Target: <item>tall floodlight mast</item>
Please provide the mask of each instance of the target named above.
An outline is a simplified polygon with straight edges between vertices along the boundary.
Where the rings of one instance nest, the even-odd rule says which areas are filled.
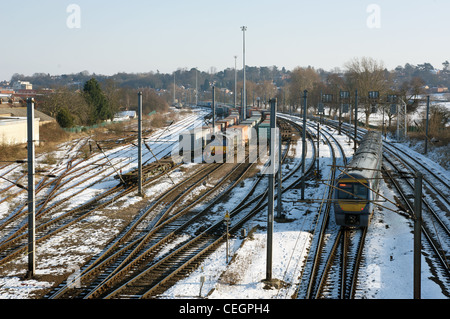
[[[242,104],[243,119],[246,120],[246,107],[247,103],[246,98],[246,73],[245,54],[245,32],[247,29],[247,27],[246,26],[242,26],[241,29],[243,32],[243,106]]]
[[[237,57],[236,54],[234,57],[235,61],[235,82],[234,99],[234,108],[236,108],[237,104]]]

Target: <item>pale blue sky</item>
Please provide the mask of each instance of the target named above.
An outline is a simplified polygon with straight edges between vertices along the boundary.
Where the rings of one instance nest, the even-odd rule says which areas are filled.
[[[442,68],[441,63],[450,59],[450,0],[318,0],[314,1],[300,0],[229,0],[225,1],[203,0],[168,0],[162,1],[124,0],[32,0],[12,1],[0,0],[0,25],[3,39],[0,51],[0,80],[9,80],[14,72],[29,75],[38,72],[54,74],[74,73],[86,70],[93,73],[110,75],[119,72],[140,72],[157,71],[171,73],[177,69],[198,67],[201,71],[207,71],[212,67],[221,70],[234,66],[234,55],[238,55],[238,68],[242,68],[242,32],[239,27],[246,24],[246,64],[252,66],[275,66],[291,69],[297,66],[312,66],[329,70],[335,67],[343,68],[345,63],[355,57],[367,56],[383,61],[388,70],[407,63],[417,64],[427,62],[438,68]],[[77,4],[80,8],[80,28],[68,28],[66,21],[70,14],[65,11],[70,4]],[[366,21],[376,13],[367,11],[369,4],[376,4],[380,10],[380,28],[369,28]]]

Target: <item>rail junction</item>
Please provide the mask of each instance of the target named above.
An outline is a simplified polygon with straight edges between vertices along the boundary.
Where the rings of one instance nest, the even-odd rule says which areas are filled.
[[[59,281],[39,297],[54,299],[82,298],[87,299],[105,298],[110,299],[159,298],[168,289],[200,267],[205,259],[232,236],[239,236],[244,226],[267,211],[268,195],[263,163],[216,163],[189,165],[170,163],[168,156],[176,140],[173,136],[195,123],[195,116],[190,116],[171,128],[171,133],[155,137],[154,132],[146,132],[149,151],[144,154],[144,161],[148,166],[144,187],[155,191],[163,184],[167,185],[163,191],[156,191],[152,197],[141,201],[142,205],[121,224],[120,230],[113,235],[74,273],[66,273],[57,277]],[[279,125],[283,139],[282,148],[283,167],[282,176],[283,193],[300,189],[302,185],[301,162],[290,159],[293,152],[298,157],[303,129],[307,132],[308,155],[305,170],[307,187],[324,186],[323,198],[318,198],[319,194],[298,203],[303,206],[316,200],[319,206],[305,231],[311,234],[309,245],[295,275],[283,279],[285,290],[284,298],[314,299],[318,298],[349,299],[357,297],[359,269],[363,259],[368,228],[348,229],[338,227],[334,222],[332,203],[333,186],[339,171],[353,154],[353,150],[342,141],[354,139],[352,127],[343,125],[341,138],[337,138],[337,124],[332,121],[324,122],[318,130],[316,121],[309,120],[305,129],[299,117],[279,113]],[[44,177],[38,182],[36,212],[36,243],[39,247],[77,226],[88,228],[87,221],[100,211],[108,212],[108,208],[128,199],[136,193],[136,185],[133,181],[136,158],[129,158],[130,150],[135,148],[136,135],[131,135],[118,142],[76,140],[64,150],[65,154],[58,167],[53,168],[51,172],[54,178]],[[416,171],[424,172],[423,220],[424,250],[446,296],[450,296],[450,235],[449,231],[450,187],[445,179],[437,175],[392,143],[384,140],[383,180],[399,195],[393,200],[384,199],[376,209],[385,209],[388,200],[392,211],[410,220],[414,220],[413,197],[414,190],[413,177]],[[26,254],[26,205],[23,201],[0,220],[0,270],[7,269]],[[13,184],[0,189],[0,204],[23,195],[24,191]],[[20,185],[23,175],[17,173],[19,164],[1,168],[4,175]],[[90,143],[101,151],[80,159],[79,153]],[[228,211],[229,223],[224,223],[221,207],[230,201],[233,196],[233,208]],[[320,159],[329,154],[332,164],[324,167]],[[85,192],[96,187],[100,190],[92,197],[86,198]],[[247,181],[251,181],[251,187],[246,187],[244,192],[238,190]],[[365,130],[359,129],[357,139],[361,138]],[[155,157],[163,163],[155,165]],[[122,179],[118,173],[127,172]]]

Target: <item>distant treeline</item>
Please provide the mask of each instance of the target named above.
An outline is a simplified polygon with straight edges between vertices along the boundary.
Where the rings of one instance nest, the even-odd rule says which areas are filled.
[[[55,118],[62,128],[68,128],[79,125],[84,126],[91,126],[107,120],[113,120],[116,113],[122,109],[133,110],[137,110],[137,96],[138,90],[129,88],[119,88],[110,78],[100,85],[96,78],[92,77],[83,84],[80,89],[74,90],[67,87],[57,87],[54,92],[45,96],[37,96],[36,107],[43,112]],[[168,105],[164,99],[159,96],[153,89],[143,88],[143,100],[142,98],[143,113],[147,114],[153,111],[166,112],[168,109]]]
[[[151,88],[157,90],[173,90],[174,77],[177,86],[182,86],[187,89],[195,89],[196,83],[200,92],[210,90],[212,85],[234,91],[235,71],[232,67],[221,71],[211,68],[209,72],[199,71],[194,68],[183,68],[169,74],[157,72],[129,73],[119,73],[109,76],[97,74],[84,71],[74,74],[52,75],[44,73],[36,73],[31,76],[15,73],[11,79],[11,83],[19,80],[32,82],[34,88],[53,88],[62,86],[82,89],[84,84],[93,77],[101,84],[109,80],[113,81],[118,87],[139,88]],[[400,85],[406,81],[410,81],[414,78],[419,78],[430,87],[435,87],[439,86],[450,87],[450,73],[449,64],[446,60],[441,66],[434,66],[426,62],[422,64],[414,65],[407,63],[403,66],[399,66],[392,70],[384,70],[393,77],[393,83]],[[290,80],[290,76],[293,70],[287,70],[283,66],[280,70],[277,66],[263,67],[257,67],[247,66],[246,73],[247,80],[257,83],[261,83],[265,81],[271,81],[278,87],[286,86]],[[324,82],[330,74],[345,74],[346,70],[338,68],[328,71],[319,68],[315,70]],[[242,81],[243,71],[238,69],[238,81]],[[437,72],[434,67],[442,71]]]
[[[173,103],[194,104],[196,93],[199,101],[206,101],[212,98],[211,87],[216,87],[215,101],[240,104],[242,95],[242,70],[238,70],[238,83],[235,85],[235,69],[229,68],[218,72],[212,67],[209,72],[203,72],[193,69],[180,69],[169,75],[157,72],[139,73],[120,73],[110,76],[91,74],[87,70],[76,74],[52,76],[48,74],[37,73],[29,77],[15,73],[10,81],[22,80],[31,82],[34,89],[45,88],[55,89],[56,93],[42,98],[38,103],[38,107],[51,116],[55,117],[62,126],[67,127],[74,125],[91,125],[112,118],[119,109],[137,109],[137,91],[143,91],[143,103],[144,113],[167,110]],[[365,115],[366,125],[375,103],[386,112],[390,123],[395,114],[391,112],[390,103],[385,99],[394,95],[408,102],[407,112],[414,112],[418,105],[418,97],[426,93],[426,87],[450,87],[450,64],[447,60],[442,64],[443,68],[438,71],[429,63],[399,66],[392,70],[388,70],[381,61],[365,57],[353,59],[347,62],[343,70],[336,68],[331,71],[309,67],[298,67],[292,70],[275,67],[246,67],[247,101],[249,105],[265,106],[270,98],[276,97],[281,110],[287,110],[291,107],[299,107],[302,102],[303,91],[308,89],[308,107],[316,108],[323,102],[328,102],[330,116],[336,114],[340,103],[350,103],[350,101],[339,101],[339,91],[349,91],[352,99],[358,90],[359,107]],[[371,91],[378,91],[380,99],[375,102],[367,97]],[[322,100],[325,94],[331,98],[326,101]]]

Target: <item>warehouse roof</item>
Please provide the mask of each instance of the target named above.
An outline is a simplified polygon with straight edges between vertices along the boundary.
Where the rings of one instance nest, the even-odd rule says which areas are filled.
[[[9,116],[16,117],[27,117],[27,108],[25,107],[9,107],[7,108],[0,108],[0,117],[11,117]],[[36,110],[34,111],[35,115],[34,114],[35,118],[40,118],[40,121],[43,122],[51,121],[55,121],[55,119],[47,115],[40,111]]]

